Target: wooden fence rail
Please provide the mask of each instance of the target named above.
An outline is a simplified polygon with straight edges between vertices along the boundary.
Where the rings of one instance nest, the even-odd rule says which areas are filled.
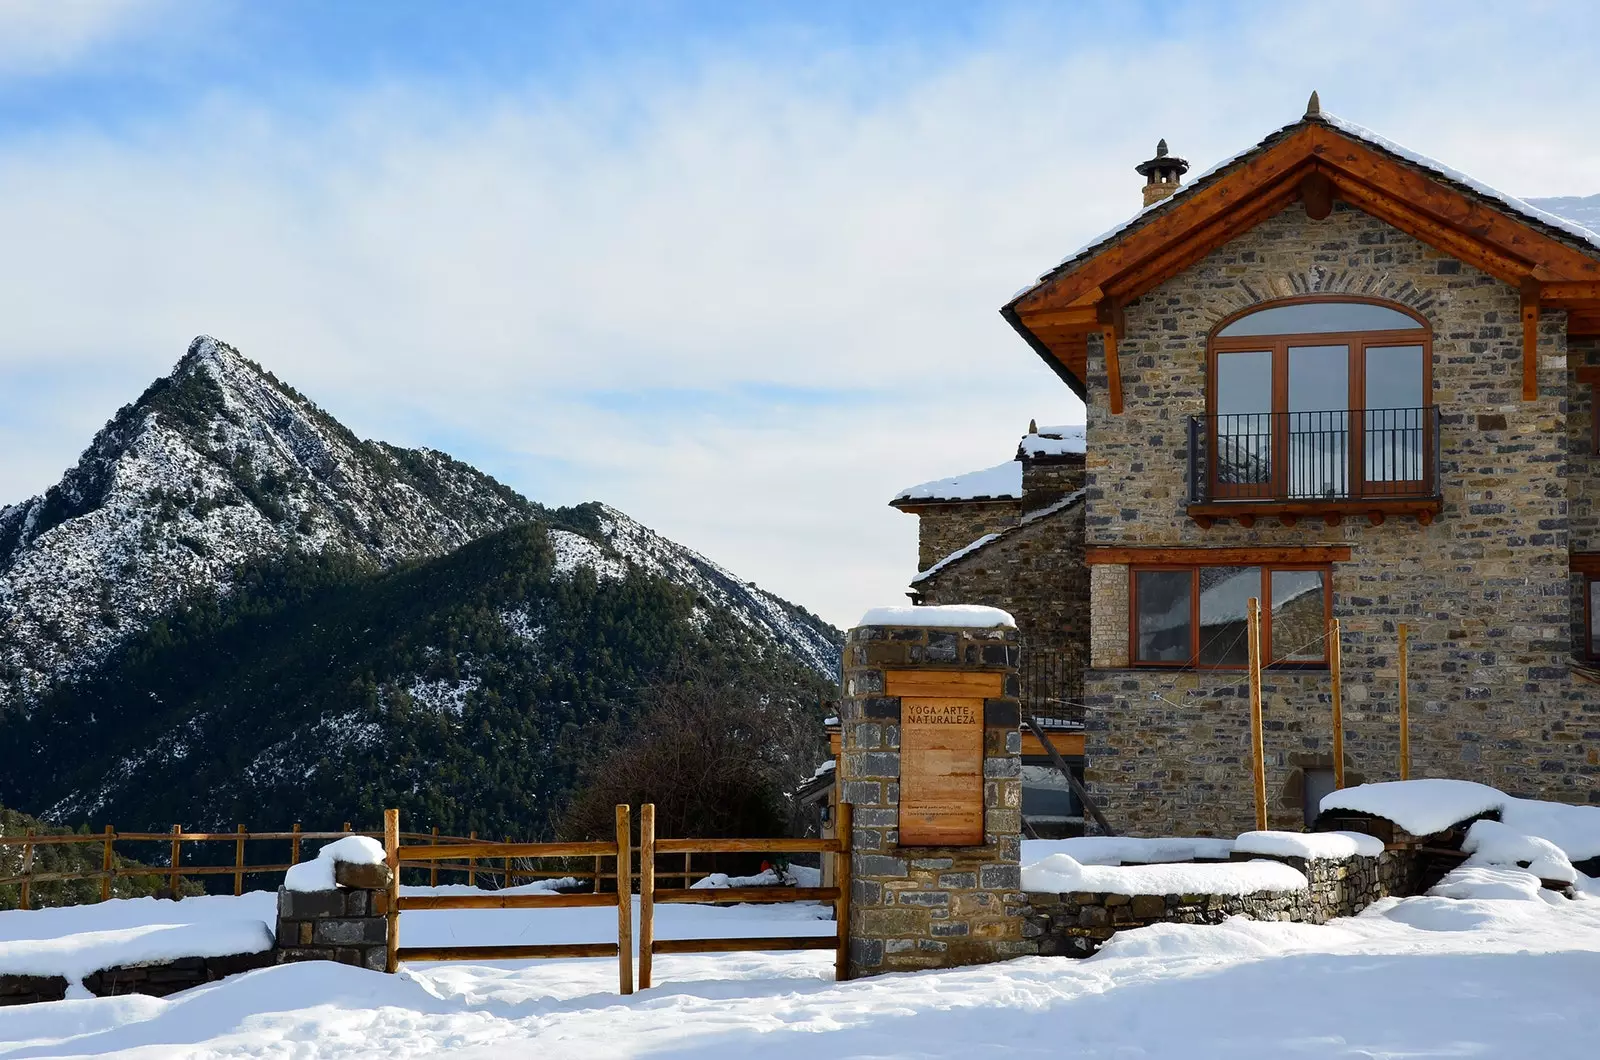
[[[616,840],[563,843],[503,843],[471,842],[465,845],[400,845],[399,810],[385,810],[385,855],[392,872],[387,899],[388,937],[387,972],[397,972],[400,961],[617,957],[620,993],[633,993],[631,831],[629,806],[619,804],[616,808]],[[605,907],[617,908],[617,940],[562,944],[426,947],[401,947],[399,935],[400,912],[448,909],[515,909]],[[547,893],[402,896],[399,885],[400,870],[408,863],[426,863],[459,856],[516,859],[614,858],[617,884],[613,892],[595,891],[575,894]]]
[[[652,984],[654,954],[665,954],[834,949],[837,981],[848,978],[851,806],[839,803],[835,839],[656,839],[654,804],[643,804],[640,817],[640,875],[639,988],[647,990]],[[782,903],[808,900],[833,903],[836,922],[835,936],[783,936],[779,937],[657,940],[654,933],[654,906],[659,903],[713,904],[727,902]],[[834,887],[803,887],[657,888],[655,862],[658,855],[705,853],[816,853],[835,857]]]

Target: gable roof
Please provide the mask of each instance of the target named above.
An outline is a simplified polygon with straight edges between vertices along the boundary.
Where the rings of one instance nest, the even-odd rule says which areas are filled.
[[[985,549],[993,543],[1002,540],[1031,525],[1078,506],[1086,494],[1086,490],[1081,488],[1048,505],[1023,515],[1018,522],[997,532],[986,534],[944,557],[913,577],[911,584],[915,586],[935,576],[954,564]]]
[[[1314,99],[1306,115],[1217,166],[1071,254],[1002,307],[1002,314],[1079,396],[1083,397],[1088,335],[1119,327],[1119,307],[1200,260],[1208,253],[1298,200],[1325,217],[1335,197],[1505,281],[1535,292],[1544,305],[1600,315],[1600,233],[1489,186],[1359,126],[1322,112]]]

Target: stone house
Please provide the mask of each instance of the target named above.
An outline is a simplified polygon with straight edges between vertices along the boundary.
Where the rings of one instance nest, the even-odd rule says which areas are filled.
[[[1117,828],[1135,834],[1233,834],[1254,824],[1249,701],[1241,597],[1261,599],[1266,772],[1271,827],[1299,827],[1333,777],[1329,619],[1339,619],[1346,783],[1399,775],[1399,625],[1407,626],[1410,775],[1472,778],[1521,796],[1600,803],[1600,616],[1600,421],[1600,236],[1320,111],[1315,95],[1305,115],[1192,182],[1165,144],[1143,165],[1145,210],[1052,269],[1001,309],[1004,316],[1087,407],[1081,495],[1037,520],[1024,483],[1010,493],[942,498],[936,483],[905,492],[892,503],[923,518],[919,598],[1014,606],[1025,639],[1055,636],[1079,662],[1086,785]]]

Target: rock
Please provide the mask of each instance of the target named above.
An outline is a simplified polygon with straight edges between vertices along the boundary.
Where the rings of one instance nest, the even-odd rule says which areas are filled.
[[[336,861],[334,869],[335,882],[340,886],[370,890],[382,890],[388,887],[390,880],[390,871],[386,864],[371,864]]]

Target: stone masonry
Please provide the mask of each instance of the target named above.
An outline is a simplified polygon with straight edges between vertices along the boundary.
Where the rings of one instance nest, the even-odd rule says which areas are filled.
[[[844,648],[841,757],[838,768],[842,797],[853,809],[852,891],[850,913],[850,972],[851,976],[990,962],[1035,952],[1035,945],[1022,937],[1024,897],[1020,892],[1021,767],[1016,693],[1017,635],[1013,629],[965,629],[870,626],[851,629]],[[885,695],[886,670],[989,670],[1005,675],[1005,696],[985,700],[983,784],[984,842],[982,846],[908,848],[899,845],[900,699]]]
[[[913,509],[918,517],[918,570],[926,570],[945,557],[987,534],[998,533],[1015,526],[1022,514],[1022,501],[1017,499],[918,504]]]
[[[1589,412],[1570,397],[1564,313],[1547,311],[1540,317],[1538,401],[1522,402],[1519,291],[1363,213],[1341,204],[1318,222],[1294,204],[1127,306],[1121,358],[1125,411],[1110,415],[1103,343],[1089,340],[1086,538],[1090,546],[1351,546],[1352,560],[1332,567],[1333,604],[1343,626],[1345,746],[1348,769],[1370,780],[1395,779],[1398,748],[1396,622],[1409,623],[1412,776],[1470,776],[1516,794],[1578,802],[1600,801],[1600,687],[1574,682],[1569,667],[1574,611],[1568,552],[1573,535],[1595,536],[1596,514],[1589,502],[1569,501],[1569,469]],[[1205,412],[1207,339],[1216,322],[1236,310],[1282,297],[1323,292],[1397,300],[1423,315],[1433,328],[1433,402],[1441,407],[1442,512],[1429,526],[1395,515],[1379,527],[1353,516],[1334,527],[1310,518],[1291,528],[1264,517],[1248,528],[1228,519],[1204,530],[1186,515],[1186,417]],[[1243,671],[1176,672],[1128,669],[1128,569],[1091,567],[1091,668],[1086,676],[1088,785],[1118,828],[1133,834],[1234,834],[1253,823],[1247,678]],[[1330,763],[1328,671],[1271,669],[1263,683],[1270,826],[1299,828],[1301,769]]]
[[[1308,886],[1305,890],[1260,892],[1244,895],[1203,894],[1127,895],[1102,892],[1028,893],[1025,934],[1038,939],[1040,955],[1085,957],[1093,954],[1118,931],[1160,923],[1216,924],[1239,914],[1258,920],[1321,924],[1339,916],[1353,916],[1382,897],[1415,894],[1411,857],[1404,852],[1386,851],[1378,857],[1355,856],[1341,859],[1264,858],[1260,855],[1236,855],[1235,860],[1276,860],[1288,864],[1306,875]]]
[[[278,894],[277,942],[279,963],[309,960],[329,960],[381,972],[385,970],[387,949],[388,867],[381,865],[363,865],[335,862],[336,889],[327,891],[293,891],[280,887]]]

